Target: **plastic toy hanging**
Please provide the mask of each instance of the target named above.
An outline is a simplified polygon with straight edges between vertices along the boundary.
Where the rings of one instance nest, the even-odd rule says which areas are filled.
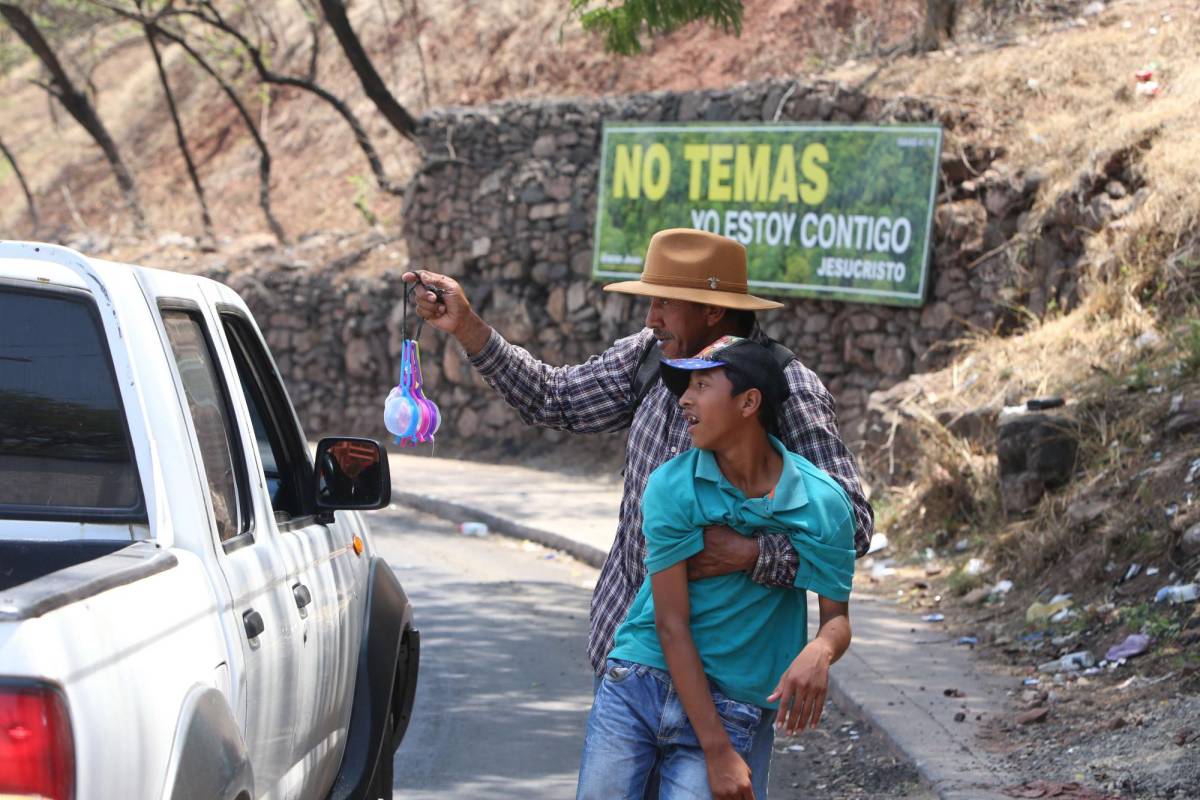
[[[400,364],[399,384],[390,392],[385,402],[384,422],[388,431],[393,434],[395,443],[403,447],[434,442],[434,437],[440,426],[441,416],[438,406],[424,396],[422,390],[423,383],[420,363],[419,336],[424,321],[419,319],[412,339],[403,340]],[[412,289],[406,288],[403,295],[402,331],[407,332],[407,316],[408,294]],[[441,297],[441,290],[428,287],[418,279],[417,284]]]

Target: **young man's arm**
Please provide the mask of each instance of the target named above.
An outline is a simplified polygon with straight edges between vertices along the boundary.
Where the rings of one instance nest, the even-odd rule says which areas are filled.
[[[695,647],[690,630],[690,611],[686,562],[681,561],[651,576],[654,603],[656,630],[676,690],[704,752],[710,790],[716,800],[740,800],[753,797],[750,770],[743,758],[735,751],[715,707],[698,652]]]
[[[776,723],[777,728],[793,734],[808,727],[815,728],[821,716],[828,690],[828,674],[830,666],[844,654],[851,642],[851,630],[848,611],[848,602],[839,602],[819,595],[820,626],[816,636],[806,645],[784,673],[768,702],[779,701],[779,711]]]

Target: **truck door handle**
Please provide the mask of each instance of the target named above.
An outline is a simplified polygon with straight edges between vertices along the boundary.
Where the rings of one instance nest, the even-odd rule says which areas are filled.
[[[245,631],[248,639],[253,640],[262,634],[265,630],[265,625],[262,616],[257,611],[250,609],[243,614],[243,619]]]
[[[301,583],[293,585],[292,590],[296,605],[299,609],[303,609],[312,602],[312,596],[308,587]]]

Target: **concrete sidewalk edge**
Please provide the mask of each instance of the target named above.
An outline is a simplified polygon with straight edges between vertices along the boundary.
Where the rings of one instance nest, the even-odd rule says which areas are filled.
[[[467,504],[448,500],[431,495],[392,489],[392,501],[452,522],[458,523],[475,521],[485,523],[490,531],[510,538],[527,539],[541,545],[561,551],[597,569],[601,568],[607,556],[606,552],[592,546],[543,529],[525,525]]]
[[[990,788],[997,785],[996,777],[985,765],[976,761],[975,753],[962,744],[954,754],[942,753],[942,757],[954,764],[954,768],[946,768],[929,757],[927,741],[905,737],[885,715],[873,710],[876,705],[869,697],[872,693],[856,687],[855,682],[830,672],[830,695],[843,712],[868,722],[882,737],[895,754],[913,766],[923,783],[931,789],[940,800],[1006,800],[1009,796],[1001,794]],[[893,694],[899,699],[904,696],[884,681],[879,688]],[[930,732],[934,739],[938,734]]]
[[[985,800],[1004,796],[985,790],[987,773],[976,765],[974,769],[946,769],[940,764],[932,763],[914,742],[909,742],[880,714],[873,711],[869,693],[856,690],[852,681],[841,679],[836,672],[830,672],[830,694],[844,712],[860,717],[878,731],[897,755],[913,765],[921,779],[941,800]],[[452,522],[478,521],[487,524],[490,531],[512,538],[525,539],[563,552],[597,569],[602,566],[607,554],[600,549],[543,529],[525,525],[467,504],[448,500],[430,495],[393,489],[392,501]]]

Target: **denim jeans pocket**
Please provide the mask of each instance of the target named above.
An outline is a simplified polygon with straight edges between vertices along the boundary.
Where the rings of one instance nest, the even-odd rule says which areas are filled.
[[[604,680],[613,683],[619,683],[623,681],[630,675],[634,673],[637,665],[632,663],[616,659],[608,659],[604,676]]]
[[[712,694],[715,707],[730,738],[734,749],[743,754],[748,752],[762,717],[763,709],[755,705],[735,700],[714,689]]]

